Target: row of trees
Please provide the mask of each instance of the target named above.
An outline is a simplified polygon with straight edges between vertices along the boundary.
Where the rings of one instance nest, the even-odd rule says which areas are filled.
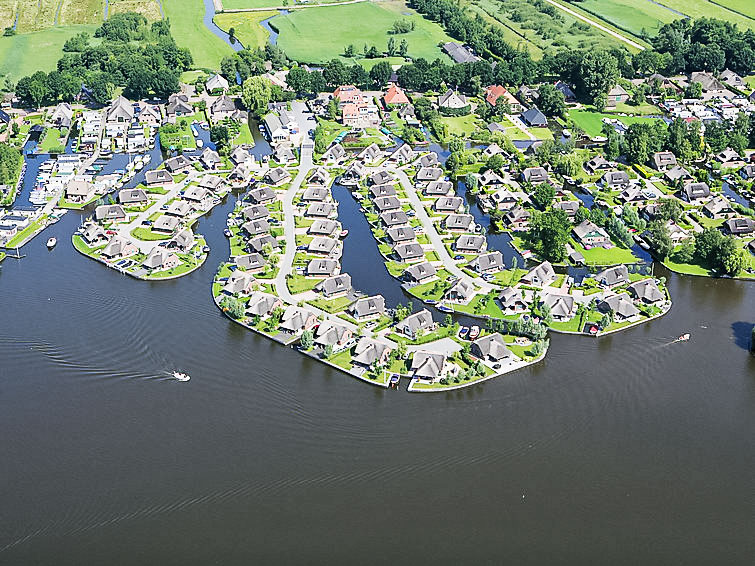
[[[220,74],[226,78],[230,84],[237,84],[237,75],[241,82],[252,76],[262,75],[267,72],[266,66],[266,62],[269,61],[273,69],[282,69],[288,66],[290,62],[284,51],[275,45],[266,44],[264,48],[246,48],[222,59],[220,63]]]
[[[6,143],[0,143],[0,185],[8,185],[15,186],[18,180],[23,162],[22,154],[18,149],[11,145]]]

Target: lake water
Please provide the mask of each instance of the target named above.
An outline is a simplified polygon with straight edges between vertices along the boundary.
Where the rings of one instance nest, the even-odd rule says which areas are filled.
[[[24,260],[5,259],[0,270],[0,395],[1,463],[0,564],[80,564],[160,565],[352,563],[519,564],[751,564],[755,548],[755,359],[746,350],[755,313],[755,284],[736,281],[681,277],[657,268],[655,274],[667,276],[675,305],[667,317],[603,339],[553,335],[547,358],[540,364],[462,391],[440,394],[411,394],[372,387],[251,333],[222,316],[209,295],[213,272],[229,253],[222,231],[235,199],[231,196],[195,226],[212,248],[206,264],[188,277],[166,282],[142,282],[124,276],[78,254],[69,242],[82,214],[72,210],[23,249]],[[343,260],[358,287],[401,301],[398,283],[387,276],[374,246],[356,223],[358,207],[345,189],[334,188],[350,231]],[[193,377],[184,384],[166,377],[177,368]],[[693,334],[690,343],[671,343],[684,331]],[[51,253],[44,246],[50,235],[60,242]],[[254,153],[265,152],[261,139]]]

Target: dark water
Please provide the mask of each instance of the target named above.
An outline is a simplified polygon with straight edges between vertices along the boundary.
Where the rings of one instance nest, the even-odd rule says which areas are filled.
[[[755,546],[755,360],[746,350],[755,311],[755,284],[667,275],[675,304],[669,316],[601,340],[554,335],[544,363],[460,392],[426,395],[376,389],[257,336],[226,320],[211,302],[209,281],[228,251],[222,232],[234,199],[230,197],[196,225],[213,250],[200,270],[177,281],[146,283],[125,277],[77,254],[68,241],[80,217],[73,211],[24,248],[24,260],[5,259],[0,270],[0,431],[0,564],[114,565],[431,563],[440,564],[751,564]],[[359,285],[383,285],[384,267],[363,248],[364,262],[343,258]],[[193,376],[186,384],[164,378],[176,368]],[[691,342],[670,344],[682,332],[692,332]],[[43,244],[52,235],[61,243],[50,253]]]

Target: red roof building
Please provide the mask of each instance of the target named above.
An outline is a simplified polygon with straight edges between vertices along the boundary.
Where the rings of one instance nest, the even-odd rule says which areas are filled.
[[[410,102],[408,98],[400,87],[396,85],[392,85],[386,92],[383,98],[385,104],[390,105],[407,104]]]
[[[504,96],[508,92],[506,88],[500,85],[491,85],[486,88],[485,91],[486,100],[491,106],[495,106],[496,103],[499,97]]]
[[[358,88],[353,85],[342,85],[337,88],[333,94],[333,97],[341,103],[344,103],[361,101],[362,97],[362,92]]]

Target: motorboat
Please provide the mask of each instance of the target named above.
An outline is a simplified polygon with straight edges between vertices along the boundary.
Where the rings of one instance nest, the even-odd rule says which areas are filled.
[[[340,232],[340,238],[344,238],[349,235],[349,230],[347,229],[345,229]]]
[[[480,332],[480,328],[477,326],[473,326],[469,329],[468,338],[468,339],[472,341],[476,339],[479,336]]]
[[[202,148],[204,145],[204,144],[203,140],[199,139],[197,139],[196,144],[198,148]]]
[[[57,241],[55,237],[52,237],[47,240],[47,244],[46,244],[48,249],[51,249],[55,247],[57,243]]]
[[[172,375],[176,380],[180,381],[185,382],[190,380],[190,376],[188,374],[176,371],[175,370],[172,374]]]
[[[436,306],[437,309],[442,312],[447,313],[452,313],[453,309],[444,304],[441,303]]]
[[[233,235],[230,229],[226,228],[223,233],[224,233],[225,237],[229,238]]]
[[[684,333],[686,334],[683,334],[676,339],[677,342],[687,341],[689,340],[691,336],[689,333]]]

